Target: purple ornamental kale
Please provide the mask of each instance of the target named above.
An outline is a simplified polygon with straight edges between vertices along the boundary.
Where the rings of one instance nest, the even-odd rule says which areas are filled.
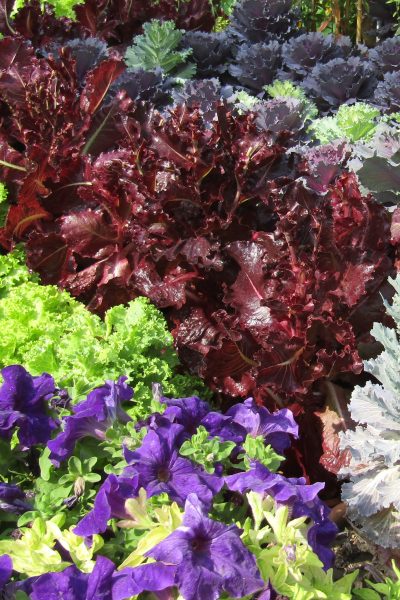
[[[283,45],[282,50],[282,54],[284,66],[293,74],[295,78],[300,78],[308,74],[316,64],[324,63],[335,58],[343,58],[348,54],[352,47],[350,38],[343,37],[341,45],[336,44],[334,37],[331,35],[326,36],[318,32],[310,32],[293,38]]]
[[[216,475],[205,472],[202,467],[179,455],[179,449],[185,437],[185,430],[182,425],[170,424],[166,427],[161,426],[154,430],[150,429],[144,439],[141,447],[133,452],[125,449],[125,458],[129,466],[124,470],[123,475],[128,476],[138,473],[139,479],[139,488],[143,487],[149,497],[163,493],[167,493],[171,499],[179,504],[183,505],[188,495],[192,492],[197,494],[209,506],[215,494],[219,492],[223,484],[223,479]]]
[[[385,40],[369,51],[369,58],[376,66],[379,73],[384,73],[396,71],[400,71],[400,36],[395,36]]]
[[[240,84],[258,92],[263,92],[263,87],[271,83],[276,76],[278,70],[281,65],[281,47],[278,42],[273,41],[268,44],[262,43],[247,45],[245,44],[240,47],[235,59],[235,64],[230,65],[229,69],[229,73],[238,80]]]
[[[386,113],[400,112],[400,70],[392,73],[386,73],[383,80],[377,86],[374,98],[375,104]]]
[[[318,64],[313,68],[311,72],[304,80],[301,85],[314,97],[317,104],[322,110],[335,109],[342,104],[351,103],[357,100],[370,98],[376,86],[377,82],[372,64],[358,57],[351,57],[347,59],[338,58],[330,61],[324,64]]]
[[[180,592],[186,600],[217,600],[224,591],[234,598],[240,598],[263,588],[264,584],[257,567],[255,556],[246,548],[240,538],[241,531],[234,525],[227,526],[208,517],[204,506],[195,494],[189,494],[185,506],[185,511],[182,525],[146,554],[169,565],[176,565],[176,584]]]
[[[297,15],[292,9],[292,0],[270,0],[267,2],[264,0],[240,0],[235,6],[231,19],[231,30],[243,39],[248,39],[251,43],[268,41],[277,37],[284,39],[294,27],[298,30]]]
[[[315,524],[308,530],[308,541],[311,547],[323,563],[326,569],[333,565],[334,553],[328,547],[337,534],[337,526],[329,520],[329,508],[319,499],[318,494],[324,487],[324,483],[317,483],[307,486],[305,478],[287,478],[281,475],[271,472],[264,465],[253,461],[251,470],[237,474],[225,477],[225,481],[228,488],[233,491],[237,491],[242,494],[248,491],[254,491],[261,494],[267,494],[274,498],[277,503],[291,507],[291,518],[305,516],[313,520]]]
[[[25,493],[22,491],[18,485],[16,485],[5,483],[0,483],[0,510],[11,513],[20,514],[32,509],[32,506],[27,502]]]
[[[55,393],[55,384],[53,379],[49,374],[45,373],[37,377],[33,377],[20,365],[11,365],[1,371],[4,382],[0,389],[0,437],[10,440],[17,426],[19,428],[18,437],[22,450],[26,450],[37,444],[46,444],[50,438],[52,430],[56,428],[56,423],[47,413],[49,402]]]
[[[226,415],[232,417],[233,421],[240,425],[246,430],[246,434],[249,434],[254,437],[263,436],[266,444],[270,444],[276,452],[280,453],[290,446],[290,435],[298,438],[298,426],[294,419],[292,412],[287,409],[282,409],[270,414],[267,408],[257,405],[253,398],[249,398],[242,403],[236,404],[227,411]]]
[[[112,518],[120,518],[118,519],[131,518],[125,509],[125,503],[127,499],[137,497],[139,490],[137,474],[127,478],[110,474],[100,488],[96,496],[93,509],[83,517],[74,530],[74,534],[85,537],[105,532],[107,528],[108,521]]]
[[[51,451],[50,458],[57,467],[72,455],[76,442],[83,437],[93,437],[104,441],[106,431],[112,426],[115,420],[125,424],[132,419],[121,409],[121,403],[133,399],[133,389],[125,383],[127,377],[119,377],[118,382],[108,381],[102,386],[97,388],[90,392],[86,400],[73,407],[74,415],[63,418],[63,431],[54,439],[48,442],[48,446]]]
[[[329,187],[335,179],[341,175],[346,164],[349,151],[346,142],[337,141],[330,144],[313,147],[306,147],[301,148],[301,153],[303,160],[299,166],[299,170],[304,176],[304,181],[307,188],[320,194],[325,194],[329,191]]]
[[[182,39],[182,46],[187,49],[192,49],[191,59],[196,63],[196,77],[203,79],[204,78],[215,76],[216,73],[221,74],[226,70],[226,66],[231,50],[232,41],[225,31],[219,32],[187,31]]]

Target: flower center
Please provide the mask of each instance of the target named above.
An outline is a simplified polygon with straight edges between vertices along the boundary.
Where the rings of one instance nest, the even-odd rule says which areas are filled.
[[[200,538],[195,538],[191,540],[191,547],[194,552],[203,552],[207,550],[209,546],[209,541],[208,539]]]
[[[159,470],[158,468],[157,477],[160,482],[168,482],[170,478],[170,474],[168,468],[164,467],[161,467]]]

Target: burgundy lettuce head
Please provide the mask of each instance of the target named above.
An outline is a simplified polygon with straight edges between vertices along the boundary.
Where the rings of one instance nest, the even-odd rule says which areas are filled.
[[[400,112],[400,70],[393,73],[389,72],[385,74],[383,81],[379,82],[374,95],[374,101],[378,106],[382,110],[386,113]]]
[[[358,57],[351,57],[347,59],[340,58],[334,59],[324,64],[317,64],[302,83],[302,85],[315,99],[318,105],[322,110],[337,109],[340,105],[353,102],[363,99],[370,98],[377,84],[372,64]]]
[[[54,380],[49,374],[45,373],[37,377],[32,377],[21,365],[11,365],[2,370],[3,383],[0,389],[0,437],[9,440],[18,427],[18,436],[22,449],[26,450],[37,444],[46,444],[56,426],[55,422],[49,415],[49,402],[56,393]]]
[[[54,464],[58,466],[72,455],[77,441],[84,437],[93,437],[104,441],[106,431],[112,426],[115,421],[126,423],[132,419],[121,409],[121,403],[131,400],[133,396],[133,389],[125,383],[127,377],[121,376],[117,382],[110,381],[90,392],[86,400],[77,404],[73,408],[74,415],[65,417],[62,423],[63,431],[54,439],[48,442],[48,446],[51,452],[50,457]]]
[[[257,567],[255,557],[244,545],[240,538],[241,531],[234,525],[228,526],[209,518],[203,504],[195,494],[190,494],[186,500],[183,524],[164,540],[149,551],[147,555],[167,564],[176,566],[176,584],[180,592],[186,600],[196,600],[200,599],[217,600],[223,591],[236,598],[251,594],[263,588],[263,582]]]

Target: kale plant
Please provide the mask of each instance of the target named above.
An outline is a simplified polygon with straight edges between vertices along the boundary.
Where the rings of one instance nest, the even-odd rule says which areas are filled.
[[[362,533],[374,542],[384,547],[397,548],[400,543],[400,384],[399,372],[400,350],[400,275],[396,278],[389,280],[396,292],[391,306],[385,303],[387,312],[396,324],[396,329],[389,328],[379,323],[375,323],[372,332],[373,337],[383,345],[384,350],[377,358],[369,360],[364,363],[365,370],[373,375],[380,383],[368,381],[364,387],[356,386],[351,397],[350,408],[352,419],[359,424],[353,429],[341,434],[341,447],[349,450],[348,464],[341,469],[341,475],[349,479],[342,487],[342,498],[349,506],[349,517],[360,525]]]

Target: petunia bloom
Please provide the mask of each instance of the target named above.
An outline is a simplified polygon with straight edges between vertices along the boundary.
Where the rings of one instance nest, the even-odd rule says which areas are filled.
[[[292,412],[287,409],[282,409],[270,414],[267,408],[257,405],[253,398],[249,398],[242,403],[236,404],[227,411],[226,416],[230,416],[234,422],[243,427],[247,433],[254,437],[263,436],[266,443],[271,445],[277,453],[282,453],[290,444],[290,435],[297,438],[298,436],[298,426],[294,419]]]
[[[102,533],[106,531],[108,521],[112,518],[118,518],[120,519],[129,518],[129,514],[125,510],[125,503],[127,499],[136,497],[139,491],[137,474],[127,478],[110,474],[100,488],[96,496],[93,509],[83,517],[74,530],[74,534],[84,537],[90,536],[98,533]]]
[[[4,587],[11,577],[13,568],[12,560],[9,555],[5,554],[0,557],[0,595],[4,588]]]
[[[18,590],[22,590],[29,595],[30,600],[57,600],[61,598],[64,600],[112,600],[112,595],[113,575],[115,571],[115,566],[112,561],[105,557],[99,556],[91,573],[83,573],[74,565],[60,572],[52,572],[46,573],[38,577],[32,577],[22,582],[16,586]]]
[[[37,377],[33,377],[20,365],[12,365],[2,369],[1,373],[4,381],[0,389],[0,437],[9,440],[18,426],[18,438],[23,450],[28,449],[37,444],[46,444],[50,438],[52,430],[56,427],[56,422],[47,414],[49,401],[55,395],[55,384],[53,379],[49,374],[45,373]]]
[[[178,452],[184,438],[184,426],[176,424],[171,424],[167,427],[161,426],[154,430],[150,429],[144,439],[141,447],[135,451],[125,451],[125,457],[129,465],[124,471],[124,476],[137,473],[139,477],[139,486],[145,489],[148,497],[161,494],[166,492],[173,502],[183,505],[189,493],[194,492],[206,503],[211,504],[213,497],[221,490],[223,483],[223,479],[217,475],[207,473],[203,468],[180,456]]]
[[[187,600],[217,600],[224,591],[234,598],[240,598],[263,588],[264,584],[257,567],[255,556],[245,547],[240,537],[241,531],[234,525],[229,526],[211,519],[207,515],[204,505],[195,494],[190,494],[186,501],[183,522],[173,533],[149,551],[147,555],[167,564],[176,566],[176,584],[182,596]]]
[[[113,600],[123,600],[139,594],[144,591],[151,592],[160,592],[167,590],[175,585],[176,566],[172,565],[166,565],[162,563],[152,563],[133,568],[126,568],[114,574],[113,591]]]
[[[291,507],[291,514],[294,519],[305,515],[313,520],[315,524],[308,530],[308,541],[311,547],[323,563],[325,568],[329,568],[333,562],[333,553],[328,546],[333,540],[337,533],[337,527],[328,519],[329,511],[328,507],[319,499],[318,494],[324,487],[324,483],[317,483],[307,486],[305,478],[287,478],[279,474],[271,473],[267,467],[255,461],[249,471],[225,477],[226,486],[231,490],[243,493],[251,490],[263,494],[267,494],[274,498],[277,503]]]
[[[125,424],[132,419],[121,409],[121,403],[133,399],[133,389],[125,383],[127,377],[120,377],[117,382],[108,381],[102,386],[97,388],[90,392],[86,400],[73,407],[74,415],[63,418],[63,431],[54,439],[48,442],[48,446],[51,452],[50,457],[54,465],[58,466],[72,455],[77,441],[84,437],[93,437],[104,441],[106,432],[116,420]]]
[[[0,510],[17,514],[19,514],[32,509],[32,506],[27,502],[25,493],[21,490],[19,486],[12,484],[4,483],[0,483]]]

